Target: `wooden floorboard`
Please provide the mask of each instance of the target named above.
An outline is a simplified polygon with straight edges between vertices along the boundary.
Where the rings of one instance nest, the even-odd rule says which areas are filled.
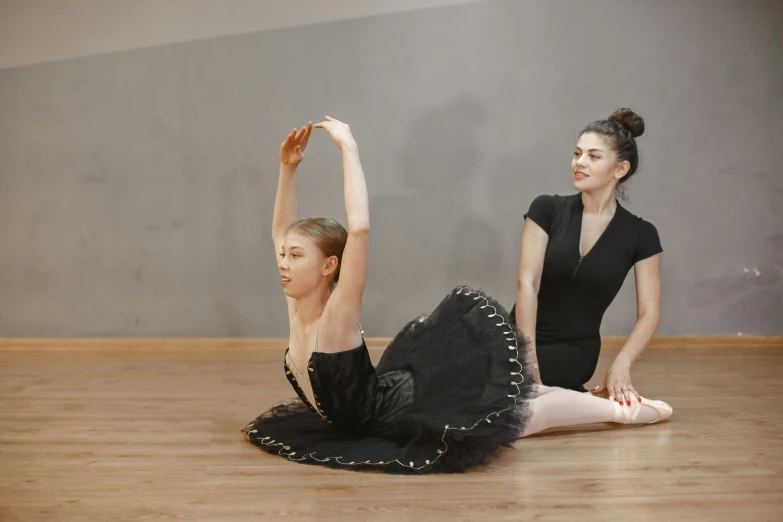
[[[535,520],[780,520],[783,503],[783,351],[774,347],[650,349],[633,369],[634,383],[644,395],[669,401],[676,412],[669,423],[642,427],[593,426],[552,431],[524,440],[490,466],[459,475],[410,477],[342,471],[295,464],[266,454],[244,441],[240,428],[263,409],[293,393],[282,372],[282,350],[204,343],[199,350],[131,349],[79,350],[77,346],[58,350],[8,349],[0,351],[0,521],[145,520]],[[597,375],[602,375],[614,352],[606,350]],[[377,347],[370,352],[376,360],[383,349]]]
[[[58,351],[102,350],[173,351],[185,350],[189,351],[198,350],[214,351],[222,348],[235,350],[278,349],[287,343],[288,338],[0,338],[0,352],[7,351],[51,350]],[[677,336],[673,337],[656,337],[649,344],[648,348],[671,348],[675,349],[690,348],[703,348],[707,349],[724,348],[735,349],[769,347],[783,349],[783,336],[748,336],[720,337]],[[628,338],[611,336],[602,338],[602,347],[609,349],[620,349]],[[390,337],[366,337],[367,347],[384,348],[392,341]]]

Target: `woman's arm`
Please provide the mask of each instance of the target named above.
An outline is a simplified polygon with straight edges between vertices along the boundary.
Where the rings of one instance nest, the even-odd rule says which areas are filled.
[[[317,128],[324,128],[342,152],[344,175],[344,193],[348,230],[348,236],[342,259],[338,283],[323,314],[329,318],[323,323],[339,341],[331,345],[338,348],[345,345],[339,339],[355,339],[363,302],[363,295],[366,278],[368,245],[370,220],[367,187],[360,160],[358,148],[348,125],[327,116],[325,121],[316,125]],[[328,349],[329,345],[325,342],[323,346]]]
[[[312,121],[298,131],[294,129],[287,137],[280,148],[280,165],[278,185],[274,208],[272,228],[272,235],[274,243],[276,260],[281,255],[286,234],[290,227],[296,220],[297,211],[296,198],[296,174],[299,163],[303,160],[303,152],[307,145],[312,127]],[[290,323],[295,313],[295,300],[286,296]]]
[[[630,400],[640,400],[640,396],[632,384],[630,376],[630,367],[642,353],[652,339],[658,327],[660,316],[661,282],[660,275],[660,253],[636,263],[634,267],[635,273],[637,300],[637,319],[632,331],[623,347],[616,357],[607,374],[605,386],[610,398],[615,398],[621,403],[630,404]]]
[[[519,268],[518,267],[518,288],[516,300],[516,319],[517,328],[529,339],[531,343],[526,352],[526,359],[533,369],[534,379],[537,383],[541,382],[538,364],[536,356],[535,341],[538,295],[543,269],[544,257],[549,237],[547,233],[532,219],[526,218],[522,235]]]

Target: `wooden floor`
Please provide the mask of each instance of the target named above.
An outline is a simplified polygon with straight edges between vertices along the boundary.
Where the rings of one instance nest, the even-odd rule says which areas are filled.
[[[0,520],[238,520],[598,520],[602,521],[639,520],[783,520],[783,350],[773,348],[651,349],[634,368],[634,382],[644,395],[669,401],[676,413],[669,423],[642,427],[595,426],[549,432],[524,440],[491,466],[460,475],[408,477],[344,471],[295,464],[266,454],[244,441],[240,428],[274,401],[294,395],[283,375],[281,349],[205,348],[191,351],[106,349],[32,350],[0,350]],[[603,354],[600,373],[614,354]]]

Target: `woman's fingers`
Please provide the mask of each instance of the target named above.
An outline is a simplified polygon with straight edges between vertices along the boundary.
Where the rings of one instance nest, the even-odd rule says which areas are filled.
[[[290,144],[293,140],[294,135],[295,137],[295,132],[292,132],[287,135],[283,143],[285,145]]]
[[[619,400],[617,396],[618,390],[615,389],[614,384],[612,381],[607,384],[607,388],[609,392],[610,399],[613,400]]]
[[[301,141],[302,141],[301,147],[304,149],[308,143],[312,128],[313,124],[310,121],[306,127],[305,126],[305,131]]]
[[[634,388],[632,384],[629,384],[629,390],[633,395],[632,399],[630,400],[635,400],[639,402],[641,402],[641,397],[637,390]]]
[[[628,406],[632,405],[631,404],[631,394],[629,390],[626,385],[623,385],[622,389],[621,387],[621,392],[623,397],[622,404]]]

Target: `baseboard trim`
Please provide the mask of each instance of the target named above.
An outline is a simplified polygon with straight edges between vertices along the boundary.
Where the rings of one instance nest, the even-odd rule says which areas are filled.
[[[155,350],[159,351],[194,350],[212,350],[219,349],[234,350],[279,349],[285,347],[287,338],[0,338],[0,351],[49,350],[61,351],[84,350]],[[707,349],[726,348],[783,348],[783,336],[689,337],[661,337],[653,339],[647,349],[703,348]],[[604,349],[620,349],[628,338],[622,337],[606,337],[601,341]],[[391,342],[392,338],[386,337],[366,338],[369,349],[383,349]]]
[[[648,349],[706,348],[757,348],[764,347],[783,348],[783,336],[735,336],[713,337],[683,336],[679,337],[661,337],[655,338],[648,344]],[[602,348],[621,349],[628,337],[603,337],[602,342]]]

